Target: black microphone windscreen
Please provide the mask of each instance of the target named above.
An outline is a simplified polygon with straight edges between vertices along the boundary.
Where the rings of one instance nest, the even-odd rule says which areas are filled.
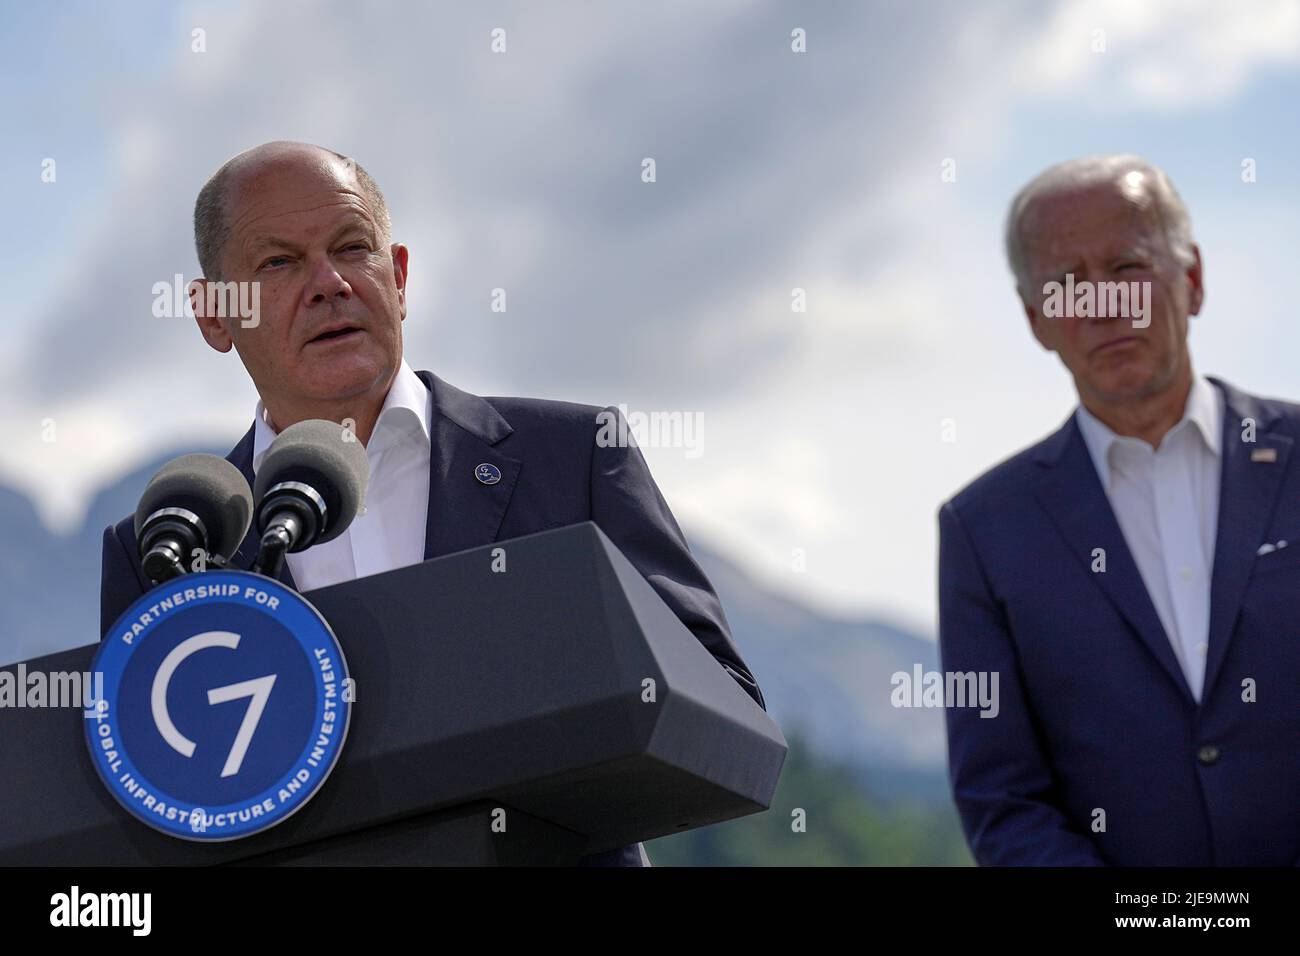
[[[253,490],[259,509],[268,488],[285,481],[299,481],[309,485],[325,499],[328,507],[327,524],[315,543],[329,541],[343,533],[351,523],[364,499],[369,477],[369,463],[365,448],[351,431],[336,423],[323,420],[304,420],[284,429],[270,446],[256,474]]]
[[[144,522],[153,513],[164,508],[184,508],[198,515],[207,530],[209,552],[228,560],[238,548],[251,524],[253,499],[247,480],[237,467],[224,458],[212,454],[196,453],[176,458],[164,465],[149,482],[139,502],[134,519],[136,536],[139,541]]]

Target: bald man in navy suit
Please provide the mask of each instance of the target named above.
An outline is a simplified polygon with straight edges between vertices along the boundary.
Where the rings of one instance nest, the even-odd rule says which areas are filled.
[[[235,349],[260,394],[252,426],[228,457],[252,483],[262,456],[278,432],[299,421],[319,418],[348,424],[365,446],[372,470],[365,512],[337,539],[288,556],[280,579],[304,591],[521,535],[589,520],[595,522],[742,689],[763,707],[763,696],[733,642],[720,604],[633,442],[603,440],[603,436],[628,434],[618,409],[522,398],[484,398],[459,390],[427,371],[414,371],[403,358],[401,326],[406,314],[407,247],[391,241],[391,221],[381,191],[360,165],[332,151],[300,143],[274,142],[241,153],[225,164],[200,191],[195,210],[196,245],[204,278],[193,285],[197,323],[208,344],[222,353]],[[151,586],[142,573],[131,517],[104,531],[101,632]],[[219,282],[255,283],[259,291],[256,316],[206,314],[207,292]],[[642,844],[582,858],[583,865],[649,865]],[[250,533],[231,564],[247,569],[256,557],[256,537]]]

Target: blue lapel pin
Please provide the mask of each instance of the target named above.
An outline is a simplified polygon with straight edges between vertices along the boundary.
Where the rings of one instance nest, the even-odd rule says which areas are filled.
[[[474,474],[477,480],[484,485],[493,485],[497,483],[501,480],[501,470],[496,466],[489,463],[481,463],[475,467]]]

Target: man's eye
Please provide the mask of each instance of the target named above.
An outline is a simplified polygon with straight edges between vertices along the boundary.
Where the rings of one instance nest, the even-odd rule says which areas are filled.
[[[286,257],[271,257],[263,262],[259,268],[259,269],[263,269],[274,266],[275,264],[287,261]]]
[[[344,249],[344,251],[359,249],[368,250],[368,246],[362,242],[357,242],[348,245]]]

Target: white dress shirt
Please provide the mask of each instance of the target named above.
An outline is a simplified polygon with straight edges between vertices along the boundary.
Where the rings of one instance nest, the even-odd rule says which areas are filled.
[[[1079,427],[1125,540],[1195,699],[1201,699],[1208,648],[1210,593],[1220,491],[1223,395],[1201,375],[1194,376],[1182,419],[1161,440],[1158,449],[1139,438],[1119,436],[1080,405],[1076,413]]]
[[[315,589],[423,561],[428,500],[431,439],[432,393],[404,360],[387,395],[366,448],[371,474],[362,508],[348,529],[337,538],[285,557],[299,591]],[[256,406],[252,464],[255,474],[277,433],[268,422],[260,398]]]

